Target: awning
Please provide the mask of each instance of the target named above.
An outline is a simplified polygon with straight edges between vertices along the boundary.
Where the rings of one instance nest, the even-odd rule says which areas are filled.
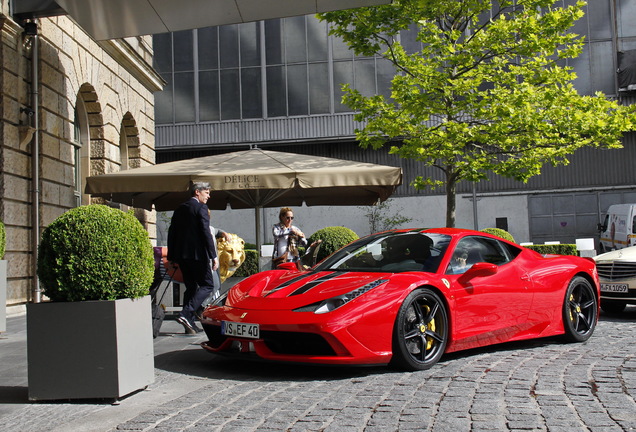
[[[276,18],[296,16],[367,6],[372,6],[390,3],[390,0],[178,0],[19,0],[15,11],[22,16],[46,16],[47,11],[53,15],[60,14],[62,10],[72,17],[80,26],[96,40],[103,40],[170,32],[198,28],[263,20]]]
[[[171,162],[95,176],[87,178],[86,194],[139,208],[162,210],[172,210],[189,198],[188,188],[191,182],[210,182],[210,198],[207,203],[209,208],[221,210],[230,207],[236,209],[255,208],[255,232],[258,251],[261,245],[260,226],[260,209],[266,207],[331,205],[370,205],[387,199],[402,182],[402,168],[323,157],[264,150],[254,148],[248,150]]]
[[[236,209],[308,205],[370,205],[387,199],[402,182],[402,168],[339,159],[265,150],[255,148],[248,150],[171,162],[95,176],[87,177],[86,194],[135,207],[161,211],[174,209],[189,197],[188,190],[190,183],[198,181],[209,182],[211,186],[211,195],[208,205],[211,209],[220,210],[229,207]]]

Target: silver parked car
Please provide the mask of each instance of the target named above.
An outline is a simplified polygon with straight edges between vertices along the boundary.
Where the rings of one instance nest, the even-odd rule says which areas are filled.
[[[636,246],[633,246],[608,252],[594,257],[596,264],[601,284],[601,309],[608,313],[618,313],[623,311],[628,304],[636,304]]]

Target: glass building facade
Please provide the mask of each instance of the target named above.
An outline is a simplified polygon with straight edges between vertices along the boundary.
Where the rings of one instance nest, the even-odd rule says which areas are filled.
[[[328,35],[328,24],[310,15],[154,35],[155,68],[167,82],[165,90],[156,94],[156,121],[158,125],[184,124],[336,114],[350,111],[341,101],[341,84],[348,84],[366,94],[389,94],[389,84],[395,70],[389,62],[378,57],[356,57],[340,39]],[[594,94],[597,90],[612,96],[617,94],[617,52],[636,50],[636,26],[631,25],[631,18],[636,16],[636,2],[624,0],[596,0],[588,3],[585,16],[576,23],[572,31],[584,37],[585,45],[582,55],[569,63],[577,73],[575,85],[581,94]],[[415,52],[420,48],[413,34],[405,33],[400,38],[406,49]],[[571,4],[575,0],[562,0],[563,5]]]
[[[378,94],[388,95],[388,86],[395,71],[389,61],[376,57],[357,57],[338,39],[328,35],[328,25],[312,16],[296,17],[154,35],[155,67],[168,84],[164,90],[156,95],[156,124],[218,122],[218,121],[332,114],[351,111],[341,102],[341,84],[347,83],[367,95]]]

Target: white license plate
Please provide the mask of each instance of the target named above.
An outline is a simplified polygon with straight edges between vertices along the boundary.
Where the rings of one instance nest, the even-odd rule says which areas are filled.
[[[227,321],[222,321],[221,329],[221,333],[227,336],[231,336],[254,339],[259,339],[259,324],[244,323],[240,323]]]
[[[601,286],[601,291],[604,292],[623,293],[627,293],[628,291],[628,284],[618,284],[606,283],[602,283]]]

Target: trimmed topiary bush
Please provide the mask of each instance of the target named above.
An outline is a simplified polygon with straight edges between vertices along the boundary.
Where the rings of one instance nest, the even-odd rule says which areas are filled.
[[[499,237],[512,242],[516,242],[515,241],[512,235],[506,231],[502,229],[496,228],[486,228],[480,231],[485,232]]]
[[[579,254],[576,248],[576,244],[563,244],[547,245],[530,245],[525,248],[531,249],[543,255],[547,254],[566,255],[571,255],[578,256]]]
[[[154,273],[154,259],[152,246],[148,234],[140,223],[132,214],[102,205],[89,205],[72,209],[61,215],[44,230],[39,248],[37,273],[43,288],[43,293],[53,301],[113,300],[124,298],[138,298],[149,294],[149,288],[152,282]]]
[[[308,243],[309,245],[318,240],[322,240],[322,243],[318,252],[317,261],[320,261],[332,253],[355,240],[356,240],[360,237],[355,232],[348,228],[340,226],[335,226],[333,227],[328,227],[318,230],[308,238]]]
[[[5,225],[0,220],[0,259],[3,259],[6,249],[6,232]]]

